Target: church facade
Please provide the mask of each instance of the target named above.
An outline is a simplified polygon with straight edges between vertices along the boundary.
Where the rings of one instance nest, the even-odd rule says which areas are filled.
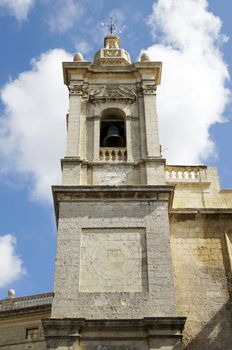
[[[96,53],[93,63],[84,61],[82,55],[76,53],[73,62],[63,62],[64,81],[68,88],[70,100],[67,118],[67,143],[66,154],[62,162],[62,185],[52,187],[58,232],[54,289],[54,293],[4,300],[0,301],[0,348],[4,350],[44,349],[123,350],[157,349],[232,350],[232,309],[231,305],[232,277],[232,190],[221,190],[216,169],[205,166],[189,166],[167,165],[161,153],[156,106],[156,90],[161,81],[162,62],[153,62],[143,53],[139,62],[131,63],[129,54],[121,48],[119,39],[112,31],[104,39],[104,48]]]

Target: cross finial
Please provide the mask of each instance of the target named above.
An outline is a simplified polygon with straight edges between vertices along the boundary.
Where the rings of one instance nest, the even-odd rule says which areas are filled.
[[[113,23],[113,19],[114,18],[110,17],[110,22],[108,26],[110,33],[110,34],[114,34],[113,33],[116,28],[115,27],[114,21]]]

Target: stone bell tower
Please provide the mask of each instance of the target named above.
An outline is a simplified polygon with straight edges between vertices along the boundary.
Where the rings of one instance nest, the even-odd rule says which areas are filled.
[[[65,158],[61,160],[62,166],[63,182],[61,186],[53,186],[53,191],[58,232],[55,279],[55,297],[53,302],[51,318],[43,321],[48,349],[132,349],[181,349],[181,334],[185,320],[176,315],[171,252],[170,248],[168,207],[174,187],[165,185],[164,172],[164,160],[161,156],[158,131],[156,107],[156,88],[160,84],[162,64],[158,62],[151,62],[146,54],[142,54],[140,62],[131,63],[129,54],[121,48],[119,38],[111,31],[104,39],[104,48],[96,53],[93,63],[84,61],[81,54],[74,55],[74,62],[63,62],[64,81],[69,90],[70,101],[67,119],[67,149]]]

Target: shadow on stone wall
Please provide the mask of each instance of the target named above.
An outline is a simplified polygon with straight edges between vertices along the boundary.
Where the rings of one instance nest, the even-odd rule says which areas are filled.
[[[191,322],[186,330],[186,335],[184,335],[183,341],[184,347],[183,345],[184,350],[232,350],[232,300],[230,300],[221,308],[209,322],[205,324],[205,325],[193,340],[188,339],[187,333],[191,334]]]

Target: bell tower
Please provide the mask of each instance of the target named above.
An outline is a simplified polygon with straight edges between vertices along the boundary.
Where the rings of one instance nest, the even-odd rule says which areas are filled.
[[[43,321],[48,349],[82,349],[86,350],[131,349],[181,349],[181,334],[186,318],[176,316],[172,263],[170,246],[168,209],[174,187],[165,185],[164,172],[165,161],[160,152],[156,106],[156,88],[160,83],[162,66],[161,62],[152,62],[146,54],[142,54],[140,62],[131,63],[129,53],[120,47],[120,41],[111,28],[110,32],[104,39],[104,47],[96,53],[93,62],[85,62],[81,54],[75,54],[73,62],[63,62],[64,81],[68,88],[70,100],[67,118],[67,148],[65,157],[61,161],[63,178],[61,186],[53,186],[54,201],[58,230],[55,281],[55,295],[52,307],[52,317]]]
[[[62,160],[63,180],[63,185],[159,185],[164,184],[164,161],[161,157],[158,130],[156,107],[156,88],[160,84],[162,64],[158,62],[151,62],[146,54],[142,55],[141,61],[132,64],[128,53],[119,47],[119,38],[112,33],[106,36],[104,40],[104,48],[96,53],[93,63],[84,61],[79,53],[74,58],[74,62],[65,62],[63,66],[65,84],[69,87],[70,101],[69,112],[67,116],[67,148],[66,157]],[[114,180],[110,182],[111,175]]]

